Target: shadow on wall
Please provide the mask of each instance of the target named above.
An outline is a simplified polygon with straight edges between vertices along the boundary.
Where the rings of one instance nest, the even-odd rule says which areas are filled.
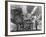
[[[7,37],[16,37],[14,36],[4,36]]]

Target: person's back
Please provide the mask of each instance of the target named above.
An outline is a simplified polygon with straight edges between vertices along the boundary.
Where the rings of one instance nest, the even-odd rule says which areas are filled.
[[[17,23],[22,23],[22,20],[23,18],[21,14],[22,14],[22,9],[20,8],[16,8],[18,9],[14,9],[13,12],[14,13],[13,20],[11,17],[12,20],[11,21],[16,24]]]

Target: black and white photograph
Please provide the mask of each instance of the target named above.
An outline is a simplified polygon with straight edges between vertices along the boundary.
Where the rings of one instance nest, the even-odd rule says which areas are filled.
[[[8,2],[8,7],[7,5],[8,9],[8,19],[7,17],[8,21],[8,35],[19,35],[22,34],[20,35],[27,34],[31,34],[44,33],[44,4],[34,3],[29,3],[25,2],[27,3],[19,2]]]

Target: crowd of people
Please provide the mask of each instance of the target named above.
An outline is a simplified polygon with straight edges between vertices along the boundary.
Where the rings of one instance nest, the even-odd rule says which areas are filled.
[[[22,9],[20,8],[16,8],[18,9],[13,9],[13,13],[11,10],[11,16],[12,14],[11,21],[11,25],[15,24],[14,25],[12,29],[11,27],[11,31],[14,31],[12,32],[17,31],[31,31],[38,30],[38,25],[41,25],[41,20],[38,20],[42,17],[41,16],[40,14],[37,18],[36,14],[35,16],[31,15],[31,13],[26,13],[25,16],[22,12]],[[36,6],[35,8],[37,8]],[[34,13],[34,10],[33,11]]]

